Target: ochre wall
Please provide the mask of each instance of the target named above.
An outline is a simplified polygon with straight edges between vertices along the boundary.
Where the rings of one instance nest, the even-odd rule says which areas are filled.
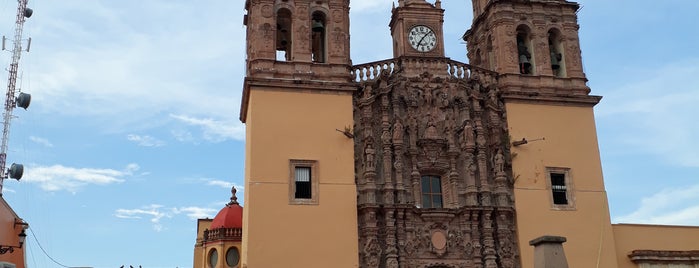
[[[636,224],[615,224],[612,226],[615,238],[617,257],[619,268],[634,268],[639,267],[629,260],[628,255],[634,250],[672,250],[676,251],[699,250],[699,228],[687,226],[640,225]]]
[[[204,255],[204,251],[202,246],[195,245],[194,249],[193,264],[193,268],[206,268],[206,259]],[[196,239],[197,243],[203,239],[203,231],[209,228],[213,220],[211,219],[198,219],[197,224],[197,234]]]
[[[254,87],[250,92],[247,120],[245,206],[244,214],[243,263],[251,268],[262,267],[290,267],[358,267],[356,192],[354,173],[353,141],[335,130],[353,126],[351,93],[309,91],[276,91]],[[290,159],[318,160],[319,195],[319,205],[289,205]]]
[[[604,187],[592,107],[583,107],[568,105],[557,105],[549,103],[534,104],[507,102],[506,107],[508,126],[512,140],[545,138],[545,140],[532,142],[512,148],[513,174],[515,181],[515,203],[517,214],[518,239],[521,252],[521,259],[524,268],[533,266],[533,247],[529,245],[529,241],[543,235],[554,235],[566,237],[567,241],[563,246],[571,268],[607,267],[616,267],[615,245],[609,216],[607,198]],[[575,208],[568,210],[554,209],[550,187],[547,181],[546,167],[570,168],[569,174],[572,180],[572,195]]]
[[[15,213],[2,197],[0,197],[0,245],[7,246],[19,246],[19,239],[18,235],[21,231],[22,225],[15,225],[15,221],[19,220]],[[0,254],[0,262],[7,262],[15,264],[17,268],[25,268],[24,255],[25,246],[21,249],[15,249],[13,253],[8,252],[4,254]]]

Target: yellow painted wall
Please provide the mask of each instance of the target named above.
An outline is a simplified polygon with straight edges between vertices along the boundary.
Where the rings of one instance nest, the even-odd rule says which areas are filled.
[[[207,267],[205,260],[203,247],[195,245],[194,250],[193,264],[193,268],[203,268]],[[213,219],[198,219],[197,224],[197,234],[196,239],[197,243],[203,239],[204,233],[203,235],[204,230],[209,229]]]
[[[619,268],[635,268],[638,266],[629,260],[628,255],[634,250],[674,250],[678,251],[693,250],[699,250],[699,229],[695,226],[674,226],[652,225],[624,224],[614,224],[613,228],[616,244],[616,250]]]
[[[604,187],[592,107],[587,107],[509,102],[506,105],[510,135],[512,140],[545,138],[545,140],[532,142],[512,148],[513,160],[513,174],[515,178],[515,201],[517,217],[518,238],[522,256],[523,268],[533,267],[533,247],[528,244],[530,240],[543,235],[554,235],[566,237],[568,241],[563,246],[571,268],[616,267],[615,243],[609,216],[607,198]],[[550,187],[547,183],[546,167],[570,168],[575,208],[571,210],[554,209]]]
[[[284,267],[358,267],[356,192],[354,173],[354,160],[353,141],[335,130],[353,125],[352,111],[352,96],[350,92],[278,91],[252,88],[250,94],[247,118],[245,206],[244,214],[243,261],[248,268]],[[289,205],[290,159],[318,160],[319,196],[319,205]]]

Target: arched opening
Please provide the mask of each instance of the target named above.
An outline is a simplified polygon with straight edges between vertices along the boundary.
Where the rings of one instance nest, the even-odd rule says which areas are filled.
[[[292,16],[291,11],[285,8],[282,8],[277,11],[277,23],[276,46],[276,61],[291,61],[291,55],[292,39],[291,35],[292,23]]]
[[[535,67],[534,58],[531,52],[532,52],[530,29],[524,25],[520,25],[517,29],[517,36],[516,36],[518,56],[519,70],[521,74],[534,74]]]
[[[562,40],[560,32],[556,29],[551,29],[548,33],[548,42],[550,54],[550,59],[552,72],[554,76],[559,77],[566,77],[566,71],[563,53],[564,49],[563,50]]]
[[[226,262],[227,266],[233,268],[238,267],[239,261],[240,261],[240,257],[239,250],[235,247],[231,247],[227,250],[226,257]]]
[[[312,61],[318,63],[325,63],[326,47],[326,30],[327,32],[326,18],[325,14],[319,11],[317,11],[312,14],[312,34],[311,38],[312,48]]]
[[[218,262],[218,253],[216,249],[214,248],[215,249],[211,249],[208,255],[208,260],[207,262],[210,268],[215,268]]]

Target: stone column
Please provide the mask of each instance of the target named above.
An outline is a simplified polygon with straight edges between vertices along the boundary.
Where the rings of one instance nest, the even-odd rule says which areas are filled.
[[[562,245],[566,241],[566,237],[554,236],[543,236],[538,238],[534,239],[529,242],[530,245],[535,247],[534,254],[534,268],[568,268],[568,265]]]

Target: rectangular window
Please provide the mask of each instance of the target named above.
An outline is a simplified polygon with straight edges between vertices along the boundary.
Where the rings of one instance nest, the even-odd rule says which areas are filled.
[[[442,200],[441,178],[436,176],[424,176],[421,178],[422,194],[422,208],[443,208]]]
[[[548,184],[551,190],[551,199],[553,207],[559,209],[574,209],[572,181],[570,174],[570,169],[566,168],[547,168]]]
[[[550,173],[552,193],[553,197],[553,203],[557,205],[568,205],[567,194],[567,189],[565,181],[565,174],[561,173]]]
[[[303,166],[297,166],[295,169],[295,198],[300,199],[311,199],[312,196],[311,191],[311,168]]]
[[[318,204],[319,181],[318,174],[318,162],[313,160],[290,160],[289,193],[289,200],[290,204],[308,204],[313,205]]]

